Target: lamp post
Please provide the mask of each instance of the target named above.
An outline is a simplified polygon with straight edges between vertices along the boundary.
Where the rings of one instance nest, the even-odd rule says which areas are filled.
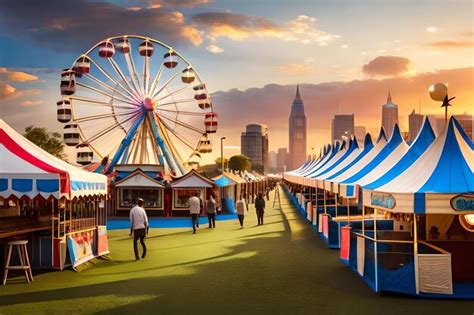
[[[227,138],[225,137],[221,137],[221,164],[221,171],[223,175],[224,171],[224,162],[223,145],[223,141]]]

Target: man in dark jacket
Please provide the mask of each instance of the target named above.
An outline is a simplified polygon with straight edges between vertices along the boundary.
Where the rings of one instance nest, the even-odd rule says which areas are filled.
[[[263,225],[263,220],[265,205],[265,201],[261,192],[259,192],[258,196],[255,200],[255,206],[257,214],[258,224],[259,225]]]

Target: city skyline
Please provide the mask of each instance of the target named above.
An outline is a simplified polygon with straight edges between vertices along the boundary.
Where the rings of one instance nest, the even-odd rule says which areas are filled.
[[[58,87],[60,71],[96,42],[108,36],[134,32],[155,37],[175,47],[189,58],[207,84],[220,119],[220,127],[215,139],[226,135],[226,146],[238,147],[240,131],[246,123],[266,123],[269,127],[270,150],[288,146],[287,118],[289,113],[288,104],[293,98],[295,85],[299,82],[305,98],[308,121],[307,150],[320,147],[330,140],[330,119],[333,115],[354,113],[359,124],[366,126],[367,132],[376,132],[380,126],[381,105],[390,90],[399,106],[399,119],[402,130],[408,130],[408,116],[415,104],[422,104],[422,114],[442,114],[439,104],[429,98],[428,87],[435,82],[449,83],[449,94],[456,97],[449,112],[453,114],[472,113],[474,77],[471,14],[471,2],[459,1],[450,10],[450,16],[445,15],[445,1],[432,1],[403,6],[389,2],[377,3],[370,1],[315,1],[309,6],[303,1],[288,3],[281,1],[271,2],[276,9],[269,13],[264,3],[221,1],[175,1],[168,3],[161,1],[127,1],[119,0],[95,2],[81,0],[66,8],[51,0],[18,5],[13,2],[0,1],[0,28],[9,32],[0,32],[0,102],[1,116],[18,131],[22,132],[26,126],[33,124],[46,127],[52,131],[62,131],[55,117],[55,104],[60,97]],[[386,23],[386,17],[403,16],[404,24]],[[214,145],[214,152],[203,157],[205,163],[211,162],[220,154]],[[225,155],[238,154],[239,148],[228,148]],[[375,31],[373,25],[384,24],[383,30]]]

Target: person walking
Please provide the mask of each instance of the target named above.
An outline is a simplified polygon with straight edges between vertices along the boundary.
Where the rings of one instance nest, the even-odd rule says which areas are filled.
[[[247,210],[246,202],[243,196],[241,195],[239,199],[236,201],[236,205],[235,206],[241,228],[243,228],[244,220]]]
[[[137,201],[137,205],[131,209],[130,214],[130,226],[131,224],[130,237],[133,233],[133,243],[135,258],[137,260],[141,259],[138,252],[138,241],[139,239],[143,250],[141,258],[145,258],[146,256],[147,250],[145,242],[145,238],[149,231],[149,227],[147,215],[143,207],[144,201],[141,197]]]
[[[259,225],[263,225],[263,221],[265,205],[265,201],[261,192],[259,192],[257,197],[255,200],[255,206],[257,214],[258,224]]]
[[[201,206],[201,200],[199,197],[199,193],[195,192],[193,196],[189,198],[188,203],[189,203],[190,213],[192,220],[193,234],[197,233],[196,232],[196,228],[200,227],[199,226],[199,222],[198,222]]]
[[[215,228],[215,221],[217,206],[214,193],[211,193],[206,203],[206,210],[208,218],[209,224],[209,228]]]

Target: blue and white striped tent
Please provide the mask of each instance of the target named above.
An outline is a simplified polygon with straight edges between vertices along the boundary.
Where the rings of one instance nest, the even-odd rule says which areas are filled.
[[[334,193],[339,193],[339,188],[338,190],[339,183],[347,179],[362,169],[372,161],[383,149],[386,146],[387,142],[383,128],[382,127],[379,136],[375,145],[364,148],[363,152],[351,163],[345,167],[341,170],[326,179],[323,184],[323,188]]]
[[[383,185],[387,183],[394,178],[403,172],[415,162],[425,151],[432,143],[436,137],[434,133],[429,120],[428,117],[425,117],[424,121],[416,138],[412,141],[408,151],[390,170],[386,172],[382,175],[379,174],[378,178],[372,182],[368,184],[362,184],[364,189],[374,189]]]
[[[334,170],[338,168],[338,166],[343,164],[346,160],[351,158],[357,156],[359,149],[358,143],[356,138],[352,137],[349,142],[347,150],[341,151],[335,156],[333,160],[330,164],[325,167],[318,170],[309,175],[311,179],[312,185],[313,187],[317,187],[317,179],[324,175],[329,173]]]
[[[408,150],[408,146],[404,140],[397,124],[394,127],[391,137],[385,146],[372,158],[370,162],[365,165],[358,168],[354,167],[346,172],[344,175],[345,178],[341,178],[338,180],[339,190],[339,195],[346,198],[353,198],[357,196],[357,187],[371,182],[390,169],[403,157]]]
[[[378,187],[370,189],[363,189],[363,205],[385,209],[396,212],[407,213],[426,214],[430,213],[447,214],[474,213],[474,173],[474,162],[473,145],[453,116],[441,134],[431,144],[420,157],[402,172],[389,181]]]

